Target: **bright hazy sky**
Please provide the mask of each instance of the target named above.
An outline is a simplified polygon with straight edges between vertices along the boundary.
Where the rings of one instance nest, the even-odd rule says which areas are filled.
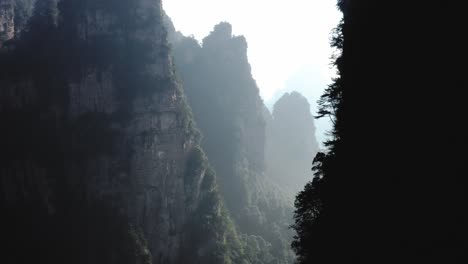
[[[244,35],[248,43],[248,55],[252,70],[253,77],[257,82],[262,97],[268,105],[284,91],[289,90],[298,90],[306,96],[311,104],[314,113],[315,103],[335,72],[329,67],[332,50],[329,46],[330,31],[336,26],[341,16],[336,7],[336,0],[163,0],[164,9],[172,19],[175,27],[185,35],[194,35],[200,42],[220,21],[226,21],[232,24],[234,35]],[[308,71],[311,74],[300,74]],[[296,87],[289,87],[292,83]]]

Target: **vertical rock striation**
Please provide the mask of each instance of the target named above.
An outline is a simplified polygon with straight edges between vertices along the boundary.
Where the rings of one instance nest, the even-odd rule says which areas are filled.
[[[206,232],[204,241],[194,236],[193,229],[203,229],[203,222],[193,223],[195,218],[222,219],[222,205],[216,195],[217,191],[214,177],[198,144],[199,137],[194,125],[180,85],[176,82],[162,19],[162,8],[160,0],[114,1],[102,0],[98,1],[64,0],[59,2],[39,0],[28,30],[18,41],[18,47],[1,55],[0,91],[0,116],[8,125],[0,133],[2,147],[0,172],[2,205],[11,208],[18,208],[27,204],[34,204],[34,208],[46,208],[47,219],[56,217],[74,207],[68,201],[76,201],[80,204],[92,204],[100,200],[143,232],[154,263],[187,263],[182,260],[187,257],[195,263],[223,263],[210,255],[216,254],[216,243],[224,239],[227,233],[220,228],[221,235],[217,237]],[[12,38],[15,32],[10,1],[1,0],[0,16],[2,40]],[[56,3],[52,7],[46,3]],[[198,244],[191,244],[197,239]]]
[[[13,38],[14,36],[15,31],[14,20],[15,14],[14,10],[15,4],[13,0],[4,0],[0,1],[0,48],[4,42],[9,40]]]

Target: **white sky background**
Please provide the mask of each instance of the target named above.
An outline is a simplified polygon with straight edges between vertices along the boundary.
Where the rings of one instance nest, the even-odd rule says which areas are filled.
[[[278,97],[283,90],[298,90],[306,96],[311,104],[313,113],[315,110],[315,102],[331,79],[335,72],[330,66],[330,58],[332,51],[329,45],[330,31],[337,25],[341,15],[336,7],[336,0],[163,0],[163,7],[174,23],[175,27],[185,35],[193,35],[200,41],[212,31],[213,27],[221,21],[226,21],[232,24],[234,35],[244,35],[248,43],[248,55],[252,70],[253,77],[257,82],[262,97],[267,105],[271,105],[272,101]],[[317,137],[322,138],[321,132],[320,123],[318,126]],[[293,84],[296,87],[287,87]],[[312,74],[300,74],[306,72]]]

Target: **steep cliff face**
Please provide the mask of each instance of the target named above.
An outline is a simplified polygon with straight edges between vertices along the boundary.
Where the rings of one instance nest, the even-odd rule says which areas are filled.
[[[17,47],[2,54],[0,80],[0,116],[9,124],[1,132],[1,201],[3,206],[15,209],[33,203],[35,208],[45,208],[42,213],[48,219],[59,218],[65,211],[74,216],[72,201],[86,208],[100,201],[114,213],[142,232],[154,263],[197,263],[222,263],[230,259],[228,255],[229,239],[235,242],[235,230],[227,231],[229,223],[218,197],[214,173],[209,168],[202,150],[198,146],[198,133],[195,128],[180,85],[175,81],[162,16],[161,2],[157,0],[117,1],[93,1],[63,0],[56,6],[53,1],[39,0],[28,31],[19,41]],[[9,37],[14,30],[10,24],[13,18],[3,14],[0,18],[8,25],[3,31]],[[89,264],[97,261],[90,252],[82,256]],[[217,228],[208,226],[208,220],[218,224]]]
[[[15,28],[14,25],[14,7],[15,5],[13,0],[3,0],[1,1],[0,2],[0,44],[14,37]]]
[[[236,182],[221,182],[228,203],[245,198],[245,190],[232,190],[234,186],[241,186],[250,178],[247,174],[262,174],[264,166],[263,162],[264,126],[260,110],[262,105],[255,82],[250,75],[250,67],[247,61],[247,56],[246,52],[247,44],[243,36],[233,38],[231,25],[223,23],[216,26],[215,30],[203,40],[203,47],[198,46],[195,40],[188,38],[175,45],[175,56],[186,90],[189,101],[194,111],[195,117],[204,136],[203,143],[209,157],[219,174],[228,181],[238,181]],[[237,206],[237,203],[232,202],[232,207]]]
[[[312,179],[312,174],[311,170],[313,158],[318,151],[318,143],[315,137],[315,130],[314,119],[310,111],[310,106],[306,98],[296,91],[291,93],[285,93],[275,104],[271,115],[266,108],[265,114],[267,122],[266,164],[268,176],[273,178],[275,182],[286,188],[292,198],[302,189],[304,185]]]
[[[264,106],[254,79],[253,79],[247,57],[247,43],[244,37],[232,35],[231,25],[227,23],[219,23],[201,45],[193,38],[184,38],[174,43],[174,55],[177,69],[181,76],[195,118],[203,135],[202,144],[210,161],[217,173],[221,191],[232,216],[242,233],[247,244],[252,248],[262,248],[257,253],[253,252],[250,260],[254,263],[269,263],[274,260],[278,263],[290,263],[293,258],[289,250],[290,235],[288,228],[292,214],[292,207],[283,196],[282,190],[265,175],[265,121],[263,117]]]
[[[32,14],[33,7],[36,0],[1,0],[0,3],[0,49],[3,45],[3,43],[16,37],[18,37],[26,25],[28,20]]]

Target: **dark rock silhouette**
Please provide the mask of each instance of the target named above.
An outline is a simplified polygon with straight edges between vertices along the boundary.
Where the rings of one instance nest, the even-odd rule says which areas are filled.
[[[342,49],[342,56],[336,60],[341,76],[324,95],[320,115],[332,115],[335,121],[334,137],[328,144],[328,152],[316,156],[314,165],[316,177],[296,199],[296,226],[297,235],[294,245],[301,263],[465,263],[467,250],[466,155],[462,153],[467,146],[463,107],[465,99],[459,87],[466,87],[465,68],[466,50],[453,49],[457,42],[453,37],[463,30],[463,12],[459,2],[452,1],[398,4],[387,2],[339,0],[344,16],[344,22],[337,32],[334,45]]]

